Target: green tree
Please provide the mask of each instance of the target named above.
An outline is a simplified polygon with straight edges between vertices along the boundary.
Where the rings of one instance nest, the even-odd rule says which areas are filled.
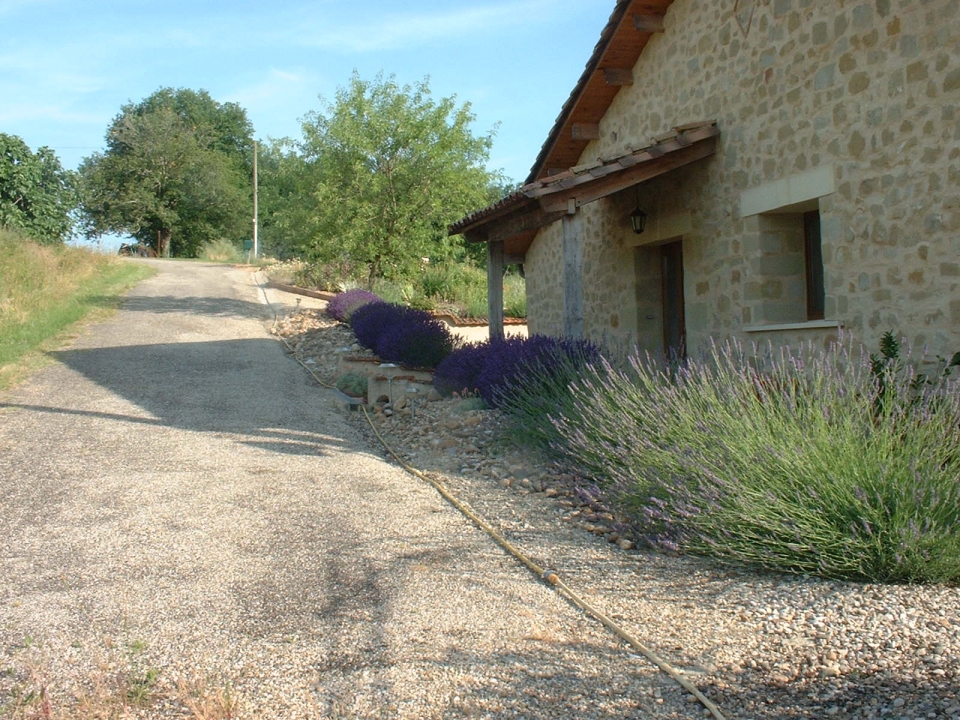
[[[310,188],[316,223],[309,250],[320,261],[346,257],[366,267],[369,284],[378,276],[392,277],[407,273],[421,257],[449,257],[455,244],[445,233],[449,223],[486,204],[488,189],[496,175],[486,170],[493,134],[475,137],[470,128],[475,118],[468,103],[458,107],[454,97],[432,100],[427,80],[413,85],[399,86],[393,76],[385,79],[381,73],[372,81],[364,81],[355,72],[348,86],[337,90],[336,99],[323,113],[309,113],[303,124],[304,139],[301,146],[306,165],[305,178]]]
[[[252,213],[252,129],[244,110],[234,103],[219,104],[205,91],[164,88],[137,104],[126,104],[111,124],[106,135],[106,151],[87,158],[80,167],[82,208],[87,235],[92,237],[110,233],[128,234],[155,248],[160,255],[197,256],[204,243],[224,237],[234,242],[250,234]]]
[[[316,204],[308,177],[308,168],[304,159],[298,152],[294,141],[284,138],[259,144],[259,240],[264,254],[283,259],[305,253],[316,230]]]
[[[18,229],[41,243],[61,243],[71,235],[74,223],[71,214],[78,206],[73,173],[63,169],[58,158],[50,148],[42,147],[35,153],[17,136],[0,133],[0,225]]]

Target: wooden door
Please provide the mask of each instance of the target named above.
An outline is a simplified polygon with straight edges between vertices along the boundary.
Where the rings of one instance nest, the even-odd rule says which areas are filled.
[[[682,359],[686,357],[686,334],[684,310],[683,277],[683,262],[682,241],[678,240],[661,246],[661,267],[663,311],[664,350],[669,360]]]

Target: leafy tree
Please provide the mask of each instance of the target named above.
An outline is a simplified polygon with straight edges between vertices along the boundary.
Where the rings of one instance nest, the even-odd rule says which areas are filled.
[[[308,248],[316,226],[316,203],[311,194],[311,186],[308,180],[308,167],[303,157],[298,153],[294,141],[286,138],[259,144],[259,236],[261,248],[265,254],[280,258],[286,258],[300,254]]]
[[[455,244],[445,234],[448,224],[486,203],[488,188],[497,176],[484,169],[492,143],[492,135],[474,137],[470,127],[475,118],[468,103],[458,107],[454,97],[432,100],[427,80],[417,84],[400,86],[392,75],[385,80],[381,73],[372,81],[364,81],[355,72],[348,86],[337,90],[336,99],[323,113],[311,112],[303,123],[302,147],[316,222],[309,249],[319,261],[347,257],[367,268],[368,283],[378,276],[399,276],[410,270],[421,257],[449,257]]]
[[[204,91],[164,88],[137,104],[126,104],[111,124],[106,135],[107,150],[87,158],[80,167],[83,211],[88,236],[116,233],[128,234],[154,247],[160,255],[196,256],[204,243],[221,238],[235,240],[250,234],[251,198],[252,129],[244,110],[233,103],[219,104]]]
[[[71,214],[77,204],[73,172],[63,170],[58,158],[50,148],[42,147],[34,154],[20,137],[0,133],[0,225],[18,229],[41,243],[61,243],[71,235],[74,223]]]

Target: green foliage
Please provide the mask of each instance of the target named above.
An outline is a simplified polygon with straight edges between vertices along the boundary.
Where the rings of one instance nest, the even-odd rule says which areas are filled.
[[[310,113],[303,124],[303,150],[315,223],[308,250],[313,258],[322,261],[345,256],[366,268],[366,286],[371,290],[375,279],[382,276],[393,279],[410,274],[424,256],[433,259],[449,257],[459,242],[448,239],[446,229],[451,222],[486,203],[493,176],[485,168],[492,142],[491,136],[474,137],[470,127],[474,119],[468,103],[458,107],[453,97],[433,101],[427,82],[401,86],[393,78],[379,75],[372,81],[364,81],[355,73],[347,87],[338,89],[335,100],[321,113]]]
[[[337,389],[346,394],[358,398],[365,398],[367,393],[368,381],[367,377],[356,373],[349,373],[342,376],[337,380],[335,385]]]
[[[236,244],[223,238],[219,238],[208,242],[203,245],[199,253],[200,259],[212,262],[237,263],[245,262],[247,258],[247,254]]]
[[[298,153],[294,142],[288,139],[281,139],[259,144],[258,175],[258,207],[260,230],[259,239],[264,253],[282,259],[286,259],[307,254],[316,231],[316,201],[312,194],[308,167],[304,158]],[[323,290],[331,290],[336,288],[324,286]]]
[[[825,352],[808,347],[799,353],[770,348],[764,356],[730,344],[716,348],[710,357],[675,369],[635,357],[628,373],[607,366],[591,368],[557,401],[559,412],[522,415],[524,424],[539,423],[542,436],[581,473],[599,483],[631,509],[653,544],[785,572],[858,580],[889,582],[960,582],[960,392],[948,377],[917,385],[917,375],[909,361],[886,370],[886,391],[879,389],[870,356],[838,343]],[[884,344],[892,359],[900,349]],[[886,392],[887,401],[876,405],[879,392]]]
[[[109,233],[128,234],[155,248],[161,256],[197,257],[204,244],[222,238],[238,238],[250,235],[251,193],[252,129],[243,109],[233,103],[219,104],[204,91],[164,88],[137,104],[126,104],[111,124],[106,135],[107,151],[87,158],[81,165],[81,195],[85,228],[89,238]]]
[[[34,154],[19,137],[0,133],[0,225],[19,230],[41,244],[61,243],[69,237],[73,228],[72,213],[77,204],[74,173],[64,170],[51,148],[41,147]]]

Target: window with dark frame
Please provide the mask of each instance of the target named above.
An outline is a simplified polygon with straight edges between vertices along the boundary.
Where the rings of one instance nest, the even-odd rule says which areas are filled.
[[[805,275],[807,310],[807,320],[822,320],[825,316],[825,299],[824,276],[821,241],[820,215],[818,210],[804,213],[803,217],[804,225]]]

